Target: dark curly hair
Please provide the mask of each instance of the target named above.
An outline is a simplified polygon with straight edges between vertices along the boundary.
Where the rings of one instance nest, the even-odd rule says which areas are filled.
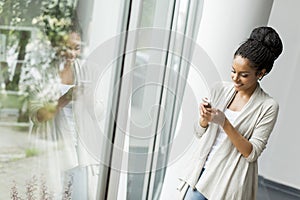
[[[243,43],[239,47],[234,54],[234,57],[240,55],[240,56],[249,60],[252,67],[260,72],[262,69],[266,69],[266,73],[270,72],[273,66],[274,62],[279,56],[282,52],[283,48],[283,45],[279,35],[273,28],[264,26],[262,27],[258,27],[254,29],[251,33],[249,38]]]

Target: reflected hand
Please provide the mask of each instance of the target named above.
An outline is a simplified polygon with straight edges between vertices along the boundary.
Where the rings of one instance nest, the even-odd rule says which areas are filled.
[[[69,103],[69,102],[73,100],[73,101],[77,99],[75,98],[79,95],[83,94],[84,87],[82,86],[84,85],[77,85],[79,86],[75,86],[71,88],[63,95],[59,98],[58,103],[58,107],[62,108],[63,107]]]
[[[41,122],[47,121],[53,119],[57,111],[57,104],[55,103],[47,103],[44,107],[40,108],[37,112],[37,116],[36,116],[38,121]]]
[[[70,88],[67,92],[58,99],[58,107],[61,108],[62,108],[68,104],[69,102],[73,100],[73,96],[75,96],[74,93],[76,91],[75,87],[76,89],[75,85],[74,87]]]

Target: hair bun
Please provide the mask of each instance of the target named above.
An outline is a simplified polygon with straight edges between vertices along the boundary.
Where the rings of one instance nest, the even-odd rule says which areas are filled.
[[[283,45],[279,35],[278,34],[273,28],[269,27],[256,27],[251,33],[249,39],[257,41],[267,48],[274,54],[276,60],[280,54],[281,54],[283,49]]]

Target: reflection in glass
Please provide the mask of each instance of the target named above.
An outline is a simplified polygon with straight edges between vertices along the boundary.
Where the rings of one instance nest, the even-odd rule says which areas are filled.
[[[96,186],[88,188],[89,180],[98,178],[93,176],[88,154],[79,141],[73,110],[73,105],[82,88],[78,83],[83,68],[79,59],[82,45],[80,28],[76,17],[77,1],[61,0],[59,1],[39,1],[38,3],[30,1],[9,1],[1,2],[1,67],[0,79],[1,87],[0,101],[1,127],[0,161],[2,186],[0,193],[0,199],[77,199],[84,199],[95,198]],[[13,12],[9,13],[12,8]],[[35,12],[27,12],[31,10]]]

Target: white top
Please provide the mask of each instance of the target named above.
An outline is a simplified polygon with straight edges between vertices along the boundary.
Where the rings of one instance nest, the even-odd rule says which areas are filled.
[[[72,140],[73,145],[77,146],[77,136],[75,128],[75,122],[73,114],[73,101],[71,101],[61,109],[57,114],[55,120],[56,129],[57,133],[65,138],[68,138]],[[60,84],[61,95],[63,95],[68,92],[68,90],[75,86],[74,85]]]
[[[217,136],[211,149],[206,161],[204,165],[204,169],[206,167],[211,159],[215,153],[217,149],[227,137],[227,135],[224,131],[224,130],[219,128],[218,131]],[[236,119],[240,112],[241,111],[233,111],[229,109],[226,109],[224,113],[229,121],[231,122],[229,123],[233,123],[235,119]]]

